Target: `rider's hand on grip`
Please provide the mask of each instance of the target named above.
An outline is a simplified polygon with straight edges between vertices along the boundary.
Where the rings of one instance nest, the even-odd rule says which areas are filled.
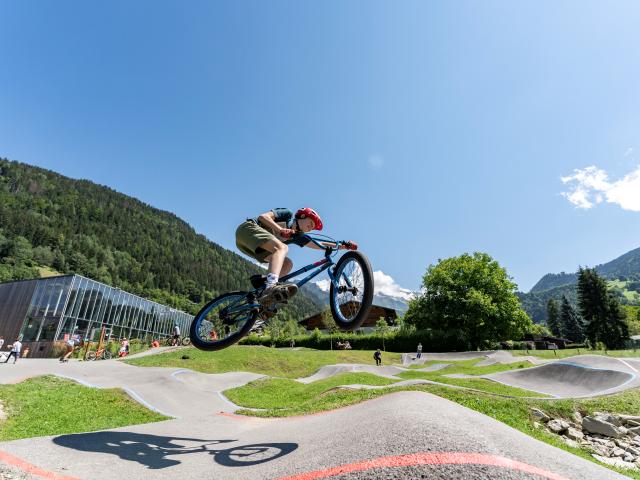
[[[358,246],[357,243],[350,241],[344,243],[344,245],[346,249],[351,250],[357,250]]]
[[[295,231],[291,229],[283,228],[280,230],[280,234],[283,238],[288,239],[292,237],[295,233]]]

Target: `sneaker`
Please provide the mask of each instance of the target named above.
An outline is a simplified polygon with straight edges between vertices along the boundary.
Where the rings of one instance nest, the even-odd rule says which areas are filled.
[[[295,295],[297,293],[298,289],[297,285],[293,284],[276,284],[275,286],[266,288],[262,295],[258,298],[258,302],[267,309],[268,309],[278,303],[286,303],[288,299]]]

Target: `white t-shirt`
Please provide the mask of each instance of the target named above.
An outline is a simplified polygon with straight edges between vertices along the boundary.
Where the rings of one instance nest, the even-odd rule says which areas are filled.
[[[11,351],[14,352],[20,353],[22,347],[22,343],[18,341],[15,341],[13,344]]]
[[[5,339],[0,339],[0,348],[1,350],[3,346],[5,341],[3,340]]]
[[[178,326],[175,326],[173,330],[173,335],[175,335],[179,336],[180,334],[180,330]]]

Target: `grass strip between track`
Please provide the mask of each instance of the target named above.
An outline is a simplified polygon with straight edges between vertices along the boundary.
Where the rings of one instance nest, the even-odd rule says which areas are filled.
[[[275,377],[294,378],[309,376],[317,372],[322,366],[343,363],[360,363],[376,365],[373,359],[373,351],[358,351],[354,350],[342,351],[329,351],[306,349],[277,349],[265,347],[247,346],[233,346],[222,351],[216,352],[206,352],[191,348],[133,359],[125,362],[132,365],[146,367],[168,367],[185,368],[204,373],[249,372]],[[401,354],[396,353],[382,352],[383,364],[401,363]],[[188,359],[181,358],[188,355]]]
[[[52,376],[42,376],[25,380],[17,384],[0,385],[0,401],[7,416],[6,420],[0,422],[0,441],[5,441],[40,436],[64,434],[93,431],[167,420],[165,416],[149,410],[137,402],[133,401],[126,393],[119,389],[100,389],[83,386],[73,381]]]

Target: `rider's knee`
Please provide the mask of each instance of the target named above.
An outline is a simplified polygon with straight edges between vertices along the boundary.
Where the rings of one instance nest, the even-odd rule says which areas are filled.
[[[275,243],[275,247],[276,251],[281,252],[285,254],[287,254],[289,249],[288,245],[284,244],[283,242],[277,241]]]

